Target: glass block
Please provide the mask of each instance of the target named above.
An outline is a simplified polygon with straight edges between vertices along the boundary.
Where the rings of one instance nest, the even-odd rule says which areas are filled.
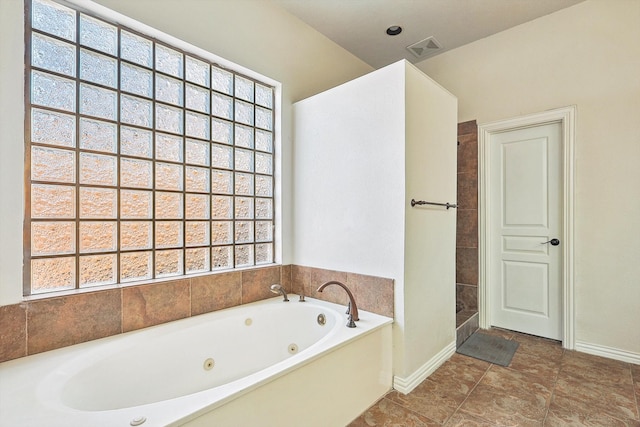
[[[209,169],[194,167],[186,167],[185,182],[186,180],[186,191],[192,192],[209,193],[210,177]]]
[[[255,102],[256,104],[273,110],[273,89],[256,83],[255,90],[255,98],[256,96]]]
[[[241,147],[250,148],[254,148],[254,128],[240,125],[235,125],[235,145]]]
[[[75,152],[45,147],[31,146],[31,179],[35,181],[46,181],[71,183],[75,182]]]
[[[117,258],[116,254],[107,254],[105,255],[101,255],[81,256],[79,259],[79,285],[81,288],[102,285],[115,284],[117,275]]]
[[[70,147],[75,147],[76,127],[75,117],[70,115],[33,108],[31,116],[31,141],[37,143]]]
[[[103,252],[115,251],[117,248],[117,222],[108,222],[94,221],[90,222],[86,221],[81,221],[79,227],[79,235],[80,253]]]
[[[110,123],[84,118],[80,118],[80,148],[87,150],[100,151],[114,153],[117,151],[117,127],[115,123]]]
[[[52,1],[44,0],[34,0],[32,4],[32,27],[71,41],[75,41],[76,31],[76,15],[75,11]]]
[[[185,132],[187,136],[189,136],[204,139],[210,139],[210,127],[209,116],[204,115],[193,112],[187,111],[185,119]]]
[[[91,82],[114,88],[117,86],[117,62],[115,59],[83,49],[80,50],[80,78]]]
[[[260,244],[255,244],[255,252],[256,264],[264,264],[273,263],[273,244],[269,243],[264,243]]]
[[[250,125],[254,125],[254,108],[253,104],[249,104],[241,101],[235,101],[235,121],[245,124]]]
[[[183,274],[183,250],[166,250],[164,251],[156,251],[155,256],[155,277],[159,278],[179,275]]]
[[[192,221],[188,221],[185,226],[185,246],[191,247],[196,246],[208,246],[210,241],[209,225],[209,221],[200,221],[196,222]]]
[[[235,247],[235,267],[242,267],[254,265],[253,256],[253,249],[254,249],[253,245],[243,245]]]
[[[236,98],[244,100],[249,102],[253,102],[254,98],[254,82],[248,79],[236,75],[235,82],[235,92],[234,94]]]
[[[216,67],[212,67],[211,72],[211,85],[212,89],[229,95],[233,94],[233,74],[227,71]]]
[[[121,65],[120,87],[122,91],[129,92],[138,95],[151,98],[153,94],[153,73],[149,70],[122,62]]]
[[[255,226],[255,237],[257,242],[269,242],[273,240],[273,223],[270,221],[256,221]]]
[[[259,107],[255,107],[255,125],[260,128],[269,130],[273,130],[273,116],[272,111]]]
[[[181,191],[183,188],[183,166],[181,165],[162,163],[157,162],[155,165],[155,189]]]
[[[186,219],[209,219],[210,205],[210,195],[189,194],[185,194],[185,200],[186,208],[185,215]]]
[[[256,198],[255,202],[256,206],[255,213],[256,219],[273,219],[273,208],[272,199],[268,199]]]
[[[185,252],[185,266],[187,274],[192,273],[205,272],[210,271],[210,261],[209,248],[195,248],[191,249],[187,249]]]
[[[167,74],[182,78],[183,76],[183,54],[175,50],[162,45],[156,44],[155,69],[164,73]]]
[[[232,98],[227,96],[215,93],[212,93],[211,100],[211,114],[215,116],[227,119],[233,119],[233,102]]]
[[[152,102],[147,100],[122,94],[121,97],[121,114],[120,118],[121,122],[149,128],[152,126]]]
[[[184,98],[183,81],[157,74],[156,75],[156,99],[161,101],[180,106],[182,106]]]
[[[126,190],[120,190],[120,215],[122,219],[148,219],[152,218],[152,192],[148,191]]]
[[[255,154],[255,169],[256,173],[266,174],[270,175],[273,174],[273,158],[272,154],[260,153],[259,152]]]
[[[76,196],[76,187],[39,184],[31,184],[31,217],[35,219],[56,218],[54,219],[75,218]]]
[[[273,193],[273,181],[272,177],[268,176],[256,175],[256,196],[272,197]]]
[[[75,257],[57,257],[59,258],[41,259],[31,259],[31,290],[33,294],[70,289],[75,289]]]
[[[120,226],[120,249],[123,250],[151,249],[152,245],[152,222],[148,221],[121,221]]]
[[[229,169],[233,169],[233,152],[232,147],[215,144],[211,144],[211,165],[214,167]]]
[[[232,194],[233,190],[232,179],[232,173],[228,171],[212,170],[212,174],[211,181],[212,179],[211,188],[211,192],[213,193]]]
[[[80,175],[79,182],[82,184],[107,185],[117,185],[117,157],[80,152]]]
[[[139,280],[143,280],[152,278],[151,270],[152,266],[152,252],[134,252],[132,253],[124,253],[120,254],[120,282],[129,282]]]
[[[180,221],[156,221],[155,226],[155,248],[168,248],[183,247],[183,223]]]
[[[210,90],[189,84],[186,84],[185,91],[185,104],[186,108],[196,110],[205,113],[210,113]]]
[[[269,153],[273,152],[273,133],[269,132],[258,129],[257,128],[255,134],[256,142],[256,149],[262,151],[269,152]]]
[[[121,47],[120,57],[131,62],[147,67],[152,67],[152,63],[153,53],[152,54],[153,44],[151,40],[141,37],[126,31],[122,29],[120,39],[121,43]]]
[[[118,47],[118,38],[117,29],[115,26],[83,14],[80,14],[80,44],[103,52],[115,56],[117,55]]]
[[[156,129],[170,132],[178,134],[183,134],[183,111],[184,110],[159,104],[156,104]]]
[[[254,199],[245,197],[235,197],[235,219],[253,219],[254,209],[253,202],[254,204]]]
[[[253,152],[248,150],[236,149],[235,152],[235,169],[237,170],[250,172],[253,171],[254,165],[253,156]]]
[[[79,215],[81,219],[116,219],[117,215],[117,189],[85,187],[80,187],[80,210]]]
[[[253,230],[254,229],[252,221],[235,221],[235,243],[244,243],[253,242],[254,239]]]
[[[80,88],[80,113],[101,118],[113,120],[116,120],[117,98],[117,94],[113,91],[81,83]]]
[[[75,222],[64,222],[59,221],[55,222],[31,222],[31,252],[32,256],[71,254],[75,253],[76,247],[75,240],[75,233],[76,227]]]
[[[31,62],[32,66],[41,68],[73,77],[76,75],[76,51],[75,46],[37,33],[32,33],[31,58]]]
[[[57,109],[75,112],[76,108],[76,88],[75,81],[41,72],[33,70],[31,76],[31,103]]]
[[[212,196],[211,207],[211,215],[212,219],[231,219],[233,211],[232,206],[232,198],[229,196]]]
[[[200,141],[187,139],[186,144],[186,163],[207,166],[210,164],[210,148],[211,144],[207,142]]]
[[[254,191],[253,185],[254,181],[254,176],[250,174],[242,173],[235,173],[235,194],[240,195],[253,195]]]
[[[126,155],[151,158],[152,153],[152,132],[150,131],[121,126],[120,135],[120,153]]]
[[[183,219],[183,195],[179,193],[156,192],[155,205],[155,215],[157,219]]]
[[[185,78],[189,81],[203,86],[209,87],[210,83],[210,65],[207,63],[191,57],[187,56],[185,66],[186,70],[185,74],[186,74]]]
[[[211,225],[211,244],[216,245],[232,243],[233,233],[232,222],[228,221],[213,221]]]
[[[152,162],[148,161],[135,159],[121,158],[120,161],[120,186],[124,187],[143,188],[152,188]]]
[[[222,247],[215,247],[211,249],[212,266],[212,270],[218,270],[231,268],[233,267],[232,256],[233,251],[232,247],[228,246]]]
[[[211,123],[212,129],[212,140],[218,142],[228,144],[232,144],[232,134],[233,136],[232,127],[232,123],[222,120],[212,119]]]
[[[183,139],[182,137],[165,134],[156,133],[155,151],[155,158],[158,160],[165,160],[175,162],[182,162],[183,154]]]

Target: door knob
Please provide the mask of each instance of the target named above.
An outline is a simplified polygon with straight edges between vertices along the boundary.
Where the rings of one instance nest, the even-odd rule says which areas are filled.
[[[558,246],[560,243],[559,239],[555,238],[554,238],[550,240],[542,243],[540,244],[545,244],[549,243],[553,246]]]

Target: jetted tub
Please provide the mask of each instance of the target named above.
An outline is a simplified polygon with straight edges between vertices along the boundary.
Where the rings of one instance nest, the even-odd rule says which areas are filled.
[[[309,298],[302,304],[293,295],[291,301],[286,303],[279,297],[43,353],[0,364],[0,426],[30,426],[64,427],[173,426],[335,426],[346,425],[391,388],[391,319],[361,310],[357,328],[347,328],[344,307]]]

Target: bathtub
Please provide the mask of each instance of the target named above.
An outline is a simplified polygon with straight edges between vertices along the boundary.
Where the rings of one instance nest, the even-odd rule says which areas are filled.
[[[275,298],[26,357],[0,364],[0,426],[94,427],[159,426],[337,426],[346,425],[391,388],[391,319],[361,310],[357,328],[346,328],[345,307],[309,298],[302,304],[293,296],[289,303]]]

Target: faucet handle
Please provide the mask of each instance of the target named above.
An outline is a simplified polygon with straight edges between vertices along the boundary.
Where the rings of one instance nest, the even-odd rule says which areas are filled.
[[[347,305],[347,309],[345,313],[346,314],[351,314],[351,301],[349,301]]]

